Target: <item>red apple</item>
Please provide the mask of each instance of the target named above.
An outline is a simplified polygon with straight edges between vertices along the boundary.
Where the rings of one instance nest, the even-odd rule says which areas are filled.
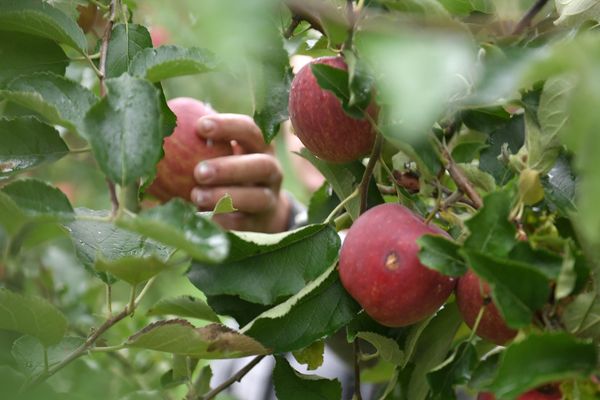
[[[182,97],[169,100],[167,104],[177,117],[177,126],[171,135],[165,138],[163,144],[164,156],[158,164],[156,178],[148,189],[148,192],[163,202],[178,197],[191,201],[190,195],[191,191],[197,184],[194,179],[193,174],[194,168],[200,161],[211,158],[233,154],[231,144],[227,142],[213,142],[207,143],[206,139],[201,138],[196,131],[196,124],[199,118],[207,115],[216,114],[214,110],[196,99]]]
[[[560,385],[555,383],[543,386],[537,388],[524,393],[519,396],[517,400],[562,400],[562,394],[560,389]],[[495,396],[490,393],[480,393],[477,398],[477,400],[496,400]]]
[[[171,36],[169,32],[165,27],[158,25],[149,28],[152,43],[154,47],[158,47],[166,44],[171,41]]]
[[[310,65],[317,63],[324,64],[340,69],[346,70],[347,66],[342,57],[323,57],[314,60],[300,69],[291,85],[289,101],[289,115],[295,133],[307,149],[323,160],[337,163],[350,162],[368,154],[372,148],[375,138],[375,131],[368,119],[355,119],[345,113],[338,98],[332,92],[321,89],[312,72]],[[368,114],[376,121],[378,108],[372,103],[367,110]]]
[[[418,257],[419,246],[415,241],[425,234],[448,235],[436,226],[425,224],[422,219],[404,206],[389,203],[374,207],[357,219],[348,232],[340,252],[339,270],[342,283],[351,295],[364,309],[366,313],[381,324],[392,327],[409,325],[425,318],[436,312],[449,296],[454,288],[455,280],[426,267],[421,264]]]
[[[465,275],[459,278],[456,290],[456,297],[459,310],[466,324],[472,329],[474,325],[479,311],[484,304],[484,300],[481,290],[480,280],[472,271],[468,271]],[[499,345],[503,345],[515,337],[517,332],[507,326],[504,320],[493,302],[489,301],[485,306],[483,314],[476,333],[479,336],[483,338]],[[487,296],[490,290],[488,284],[482,283],[483,293]]]

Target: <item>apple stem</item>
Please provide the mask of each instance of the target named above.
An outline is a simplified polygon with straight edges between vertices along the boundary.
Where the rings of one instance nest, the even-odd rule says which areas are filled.
[[[324,222],[325,224],[329,224],[342,209],[353,199],[359,194],[359,191],[357,187],[348,197],[347,197],[340,202],[332,211],[325,220]]]
[[[360,200],[360,215],[366,211],[368,204],[367,205],[368,195],[368,190],[370,182],[375,166],[377,162],[380,157],[383,143],[383,139],[382,135],[378,133],[375,140],[374,146],[359,186]]]
[[[483,316],[483,314],[485,310],[485,305],[482,305],[478,313],[474,324],[470,335],[468,339],[468,342],[472,342],[476,334],[476,332]]]
[[[446,169],[460,190],[472,201],[474,208],[478,209],[483,206],[483,200],[463,172],[454,161],[447,147],[444,145],[442,150],[443,158],[445,159]]]

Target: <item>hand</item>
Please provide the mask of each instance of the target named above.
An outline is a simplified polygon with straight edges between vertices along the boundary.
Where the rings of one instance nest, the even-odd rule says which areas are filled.
[[[265,232],[280,232],[286,230],[291,206],[287,197],[280,189],[283,177],[281,167],[273,152],[272,146],[265,144],[260,130],[251,118],[245,115],[233,114],[216,114],[199,118],[197,125],[197,133],[204,138],[216,141],[229,141],[233,148],[233,155],[214,158],[200,162],[194,169],[194,176],[198,186],[191,191],[191,200],[202,210],[212,210],[218,201],[226,194],[231,195],[236,212],[215,216],[215,221],[226,229]]]

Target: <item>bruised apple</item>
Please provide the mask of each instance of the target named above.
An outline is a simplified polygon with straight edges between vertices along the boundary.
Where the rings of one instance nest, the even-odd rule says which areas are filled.
[[[325,64],[335,68],[346,70],[347,66],[342,57],[323,57],[314,60],[302,67],[293,80],[290,91],[289,102],[289,110],[290,120],[296,134],[305,147],[318,157],[326,161],[340,163],[352,161],[369,154],[375,139],[375,131],[368,119],[355,119],[345,113],[339,100],[334,94],[321,88],[318,84],[313,74],[310,66],[314,64]],[[376,121],[377,107],[372,103],[367,110],[368,114]]]
[[[383,325],[394,327],[409,325],[434,314],[448,298],[455,286],[455,280],[426,267],[421,264],[418,257],[419,247],[417,239],[426,234],[448,235],[435,226],[425,224],[421,218],[408,209],[398,204],[382,204],[369,210],[356,220],[348,232],[340,253],[339,269],[341,280],[345,288],[372,318]]]
[[[148,189],[148,192],[163,202],[167,201],[175,197],[182,198],[191,201],[190,194],[192,189],[197,185],[194,179],[193,172],[195,167],[200,161],[211,158],[232,155],[232,148],[229,142],[208,142],[196,133],[196,124],[199,118],[208,115],[217,113],[207,105],[193,98],[180,97],[168,101],[168,106],[176,116],[177,120],[176,126],[172,134],[164,139],[163,146],[164,156],[157,165],[157,174],[155,179]]]
[[[465,323],[472,329],[480,309],[484,306],[484,311],[476,332],[477,335],[487,340],[499,345],[503,345],[515,337],[517,332],[507,326],[503,318],[494,304],[490,299],[485,306],[482,294],[482,289],[485,296],[488,296],[490,290],[487,284],[482,284],[480,280],[470,269],[465,275],[459,278],[456,289],[456,297],[459,310]]]

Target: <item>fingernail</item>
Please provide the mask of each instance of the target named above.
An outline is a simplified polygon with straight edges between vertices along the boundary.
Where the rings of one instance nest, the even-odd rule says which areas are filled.
[[[209,196],[207,192],[197,188],[194,188],[191,193],[191,198],[194,203],[198,206],[202,206],[206,204],[209,200]]]
[[[196,168],[196,177],[198,181],[203,181],[199,183],[205,183],[213,178],[215,174],[215,169],[209,162],[205,161],[202,162],[200,162]]]
[[[211,134],[214,129],[216,125],[214,121],[208,118],[201,118],[198,124],[198,129],[201,133],[206,134]]]

